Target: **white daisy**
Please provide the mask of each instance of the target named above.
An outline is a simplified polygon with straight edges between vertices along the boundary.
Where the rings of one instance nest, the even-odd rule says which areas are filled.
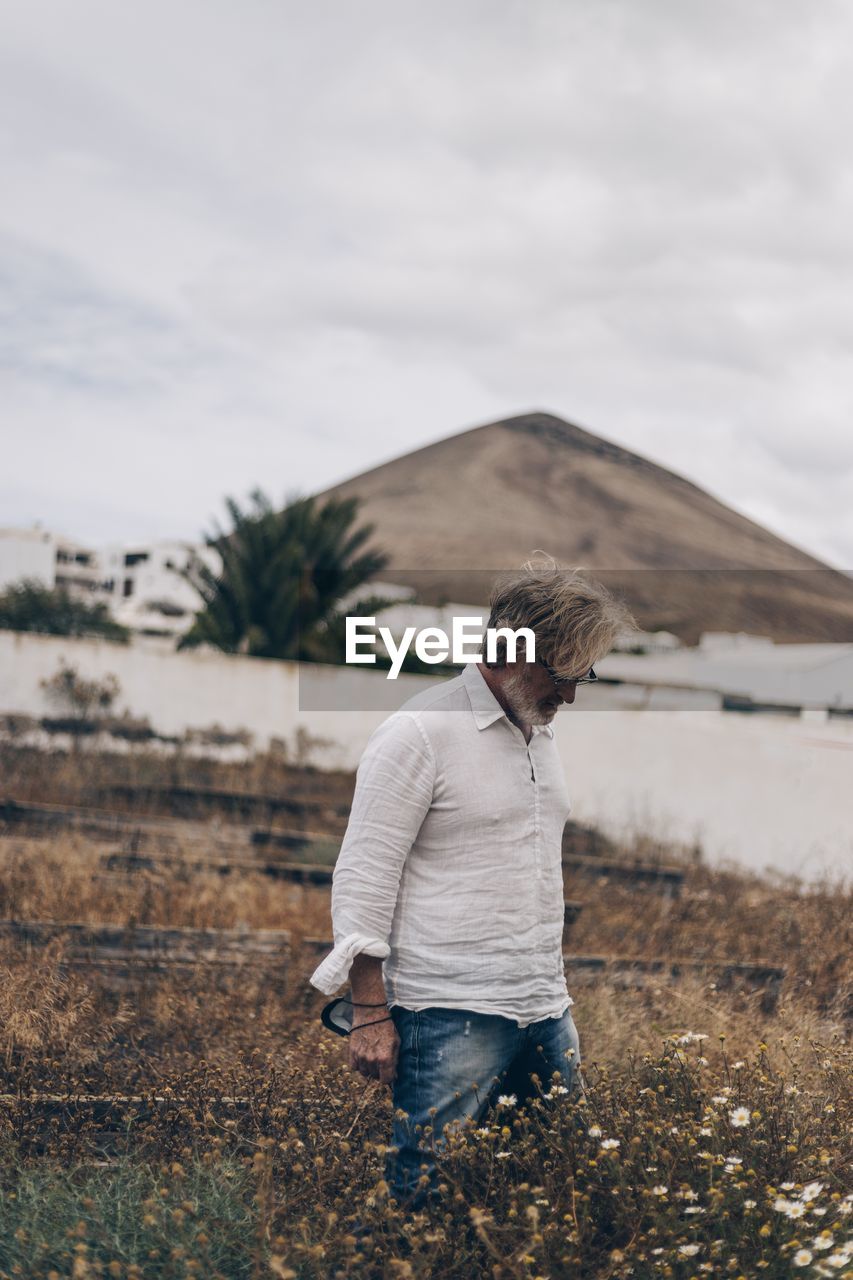
[[[668,1186],[660,1184],[652,1187],[652,1194],[658,1197],[661,1197],[667,1194],[668,1190]]]
[[[750,1122],[750,1113],[747,1107],[738,1107],[729,1113],[729,1120],[732,1127],[746,1127]]]
[[[775,1201],[773,1205],[774,1210],[783,1214],[790,1219],[796,1219],[802,1217],[805,1212],[805,1208],[801,1202],[797,1201],[792,1201],[782,1197],[778,1197]]]
[[[615,1150],[621,1145],[620,1140],[612,1138],[607,1138],[602,1141],[600,1145],[602,1150]]]
[[[700,1249],[700,1245],[693,1243],[690,1243],[679,1246],[678,1252],[682,1255],[688,1257],[694,1256]]]
[[[800,1249],[793,1257],[793,1266],[802,1267],[808,1266],[812,1262],[813,1256],[807,1249]]]
[[[815,1249],[826,1250],[833,1248],[834,1244],[834,1240],[831,1234],[827,1233],[823,1233],[812,1240],[812,1244]]]
[[[591,1126],[588,1130],[588,1135],[593,1138],[599,1138],[602,1134],[602,1130],[597,1126]]]
[[[499,1106],[514,1107],[517,1103],[517,1096],[514,1094],[504,1095],[499,1096],[497,1100]]]
[[[823,1189],[824,1184],[819,1181],[812,1181],[804,1186],[800,1194],[800,1198],[805,1202],[810,1202],[816,1199],[820,1194]]]

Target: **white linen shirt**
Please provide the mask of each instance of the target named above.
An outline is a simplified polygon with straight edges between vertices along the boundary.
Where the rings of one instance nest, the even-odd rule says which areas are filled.
[[[332,891],[334,948],[313,973],[310,983],[331,996],[348,977],[353,958],[361,952],[384,959],[383,973],[389,1004],[416,1010],[437,1006],[505,1016],[523,1026],[546,1017],[559,1017],[573,1002],[567,992],[562,955],[563,917],[562,832],[571,806],[551,726],[534,726],[529,745],[505,713],[473,662],[459,675],[410,699],[371,735],[359,765],[349,823],[335,867]]]

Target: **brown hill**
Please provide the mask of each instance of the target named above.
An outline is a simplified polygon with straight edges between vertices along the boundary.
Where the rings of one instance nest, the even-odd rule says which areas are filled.
[[[468,430],[412,452],[327,490],[323,496],[360,496],[362,517],[376,526],[375,541],[391,558],[387,579],[412,585],[422,600],[485,601],[495,571],[516,568],[536,547],[545,549],[567,566],[583,565],[628,600],[643,628],[667,628],[692,644],[703,630],[744,630],[785,640],[853,641],[853,581],[731,509],[679,475],[548,413],[534,412]]]

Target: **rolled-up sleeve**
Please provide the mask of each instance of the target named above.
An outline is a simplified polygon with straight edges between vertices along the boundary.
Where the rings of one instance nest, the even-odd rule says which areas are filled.
[[[346,981],[355,955],[363,953],[385,959],[390,953],[389,939],[404,864],[432,802],[435,779],[435,762],[428,737],[415,715],[403,712],[391,716],[371,736],[359,765],[348,826],[334,870],[331,907],[335,947],[311,975],[310,983],[330,996]]]

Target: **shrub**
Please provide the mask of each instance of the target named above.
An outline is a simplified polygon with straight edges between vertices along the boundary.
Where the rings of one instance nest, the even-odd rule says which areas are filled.
[[[22,632],[64,636],[103,638],[118,643],[128,643],[130,631],[114,620],[103,602],[93,604],[75,599],[63,588],[48,588],[36,581],[25,580],[8,587],[0,593],[0,629]]]

